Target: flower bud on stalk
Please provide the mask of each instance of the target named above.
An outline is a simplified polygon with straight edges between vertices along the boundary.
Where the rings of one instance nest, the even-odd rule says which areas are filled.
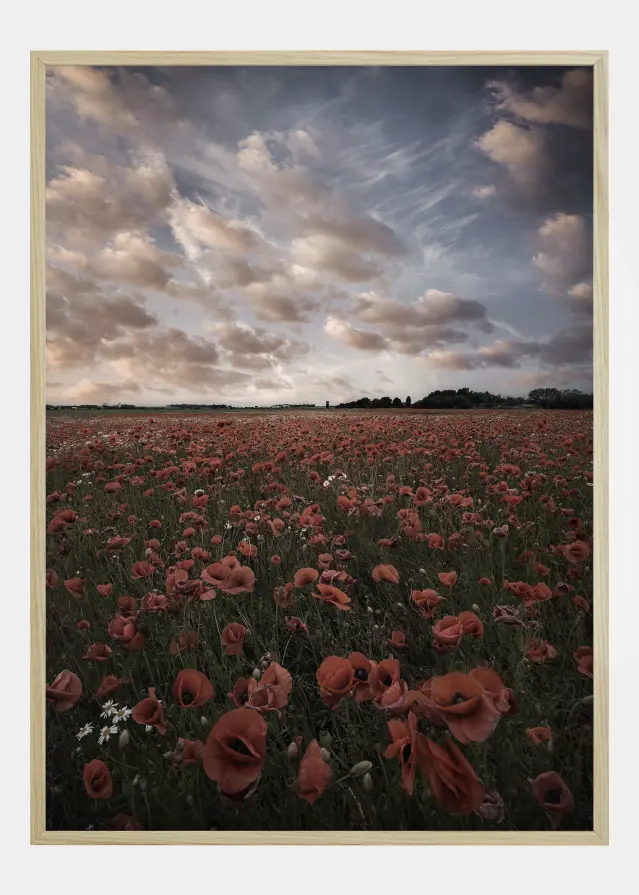
[[[349,776],[355,778],[362,776],[368,773],[372,768],[372,762],[366,760],[362,760],[354,765],[349,772]]]

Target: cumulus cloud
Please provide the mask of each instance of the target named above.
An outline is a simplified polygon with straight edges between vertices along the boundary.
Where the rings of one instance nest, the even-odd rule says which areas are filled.
[[[248,251],[257,247],[259,238],[255,232],[237,221],[227,219],[203,205],[180,199],[171,207],[170,218],[171,226],[176,236],[185,248],[195,255],[204,247],[217,250]]]
[[[467,341],[469,333],[460,327],[470,326],[480,331],[489,332],[494,328],[486,316],[486,307],[478,301],[459,298],[452,294],[429,288],[426,293],[414,302],[409,304],[374,293],[361,293],[354,302],[352,314],[357,321],[378,327],[378,332],[354,330],[369,338],[349,335],[332,320],[326,328],[327,333],[350,347],[361,347],[366,351],[371,346],[382,343],[393,351],[408,355],[417,355],[428,348]]]
[[[133,331],[152,327],[158,319],[144,307],[143,303],[125,295],[110,296],[103,294],[91,280],[81,280],[60,269],[50,267],[47,272],[46,328],[51,337],[47,343],[47,363],[53,367],[79,367],[96,361],[104,345],[119,339]]]
[[[295,262],[308,267],[334,274],[339,279],[354,283],[364,282],[380,276],[383,269],[377,260],[372,257],[364,257],[353,252],[346,241],[329,235],[317,234],[316,235],[293,240],[292,255]]]
[[[112,242],[103,248],[98,257],[94,270],[99,276],[161,291],[165,289],[171,278],[172,274],[169,268],[180,264],[180,260],[176,254],[160,251],[150,237],[135,232],[125,231],[116,234]]]
[[[497,109],[501,112],[510,114],[520,119],[542,125],[558,124],[588,129],[592,126],[593,100],[592,88],[593,84],[591,71],[586,68],[577,68],[565,72],[559,86],[538,86],[527,92],[521,91],[504,81],[493,81],[487,85],[494,93]]]
[[[592,270],[592,233],[582,216],[559,213],[547,218],[537,230],[537,240],[540,250],[533,258],[533,263],[542,273],[546,290],[552,295],[561,296],[568,294],[578,301],[588,299],[587,288],[588,284],[582,280]]]
[[[387,339],[376,333],[357,329],[353,327],[345,320],[341,320],[333,316],[329,316],[326,321],[324,329],[327,334],[348,347],[354,348],[365,351],[379,351],[387,349],[389,346]]]
[[[505,168],[516,181],[523,185],[531,185],[538,180],[540,171],[547,164],[545,136],[541,131],[517,125],[505,120],[500,120],[487,132],[478,139],[476,146],[493,161]]]
[[[309,345],[302,341],[287,338],[279,334],[269,332],[262,328],[254,328],[246,324],[234,322],[232,323],[220,323],[211,327],[211,331],[216,336],[219,347],[224,351],[231,366],[250,369],[263,370],[274,368],[285,362],[290,362],[308,353],[311,349]]]
[[[127,229],[146,228],[161,217],[171,203],[174,189],[173,177],[162,156],[155,154],[138,160],[128,167],[109,162],[102,157],[94,159],[84,156],[83,163],[91,167],[63,164],[47,184],[45,195],[47,226],[77,230],[86,239],[89,234],[100,235]]]
[[[261,321],[280,323],[290,322],[294,323],[305,322],[309,320],[312,313],[319,308],[319,302],[312,297],[297,292],[294,280],[286,276],[276,276],[265,283],[259,282],[253,283],[246,287],[244,294],[256,317]]]
[[[559,369],[574,367],[582,369],[592,360],[593,340],[592,325],[588,321],[561,330],[548,340],[538,341],[499,340],[492,344],[467,352],[459,352],[437,349],[428,353],[426,360],[432,366],[446,370],[468,370],[496,368],[514,369],[532,361],[537,362],[542,368]]]
[[[83,377],[77,384],[62,391],[62,397],[73,400],[79,403],[122,403],[122,395],[138,395],[142,390],[138,383],[131,381],[121,381],[114,383],[94,381]]]
[[[143,73],[122,68],[117,69],[95,68],[88,66],[56,66],[48,70],[47,85],[51,101],[71,105],[80,118],[94,121],[107,130],[117,135],[129,135],[141,132],[146,138],[150,129],[160,126],[184,127],[184,119],[179,114],[173,98],[162,86],[151,83]]]

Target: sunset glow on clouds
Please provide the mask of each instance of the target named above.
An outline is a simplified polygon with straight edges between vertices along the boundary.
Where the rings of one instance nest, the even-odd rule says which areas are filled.
[[[539,385],[592,389],[592,81],[587,69],[407,68],[57,68],[47,70],[47,401],[55,403],[334,403],[367,395],[423,396],[433,389],[463,386],[520,395]]]

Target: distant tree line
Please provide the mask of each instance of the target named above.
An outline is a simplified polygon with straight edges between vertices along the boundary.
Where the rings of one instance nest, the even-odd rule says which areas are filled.
[[[527,398],[519,396],[504,396],[487,392],[477,392],[465,387],[460,389],[436,390],[414,403],[409,395],[404,402],[398,397],[392,398],[388,396],[377,398],[364,397],[337,405],[338,409],[354,409],[395,408],[406,407],[436,409],[454,408],[460,409],[529,406],[535,406],[552,409],[587,409],[593,407],[593,395],[584,393],[576,389],[562,390],[554,388],[541,388],[531,391]]]

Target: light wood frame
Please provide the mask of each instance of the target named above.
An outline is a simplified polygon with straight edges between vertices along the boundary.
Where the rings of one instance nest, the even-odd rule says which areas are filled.
[[[220,52],[32,51],[31,60],[31,641],[31,844],[138,844],[343,845],[607,845],[609,841],[608,717],[608,285],[608,55],[606,51],[529,52],[503,51],[460,52],[318,51]],[[597,660],[594,681],[594,780],[593,831],[459,832],[432,831],[342,832],[251,831],[203,832],[177,831],[151,832],[46,831],[45,812],[45,332],[45,67],[61,65],[158,65],[167,66],[258,65],[493,66],[592,66],[594,77],[594,510],[596,525],[594,548],[594,652]]]

